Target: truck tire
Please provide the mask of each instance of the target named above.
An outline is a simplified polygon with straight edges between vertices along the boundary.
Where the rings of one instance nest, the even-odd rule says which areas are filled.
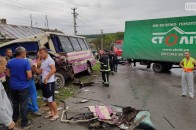
[[[55,77],[56,89],[59,89],[64,87],[65,85],[65,79],[62,74],[57,72],[56,74],[55,72]]]
[[[153,66],[153,71],[157,73],[160,73],[164,71],[164,65],[161,63],[154,63]]]
[[[166,64],[164,64],[164,71],[166,72],[170,71],[173,65],[174,64],[168,63]]]

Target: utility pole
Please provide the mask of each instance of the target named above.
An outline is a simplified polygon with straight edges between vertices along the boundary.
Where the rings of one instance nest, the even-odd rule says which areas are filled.
[[[31,26],[32,28],[32,14],[30,14],[30,16]]]
[[[46,24],[48,30],[49,28],[48,21],[47,14],[45,18],[46,18]]]
[[[37,29],[38,25],[38,22],[37,21],[35,23]]]
[[[103,30],[101,30],[101,50],[103,50],[103,41],[104,43],[103,36]]]
[[[77,30],[76,27],[77,29],[77,25],[76,21],[78,15],[80,15],[76,12],[77,8],[72,8],[73,12],[72,11],[73,16],[74,28],[74,35],[77,35]]]

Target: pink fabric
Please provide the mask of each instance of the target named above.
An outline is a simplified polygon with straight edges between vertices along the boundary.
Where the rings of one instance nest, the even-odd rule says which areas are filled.
[[[114,113],[113,112],[112,108],[108,106],[107,107],[107,108],[110,114]]]
[[[95,106],[96,113],[99,118],[102,119],[107,119],[105,117],[101,112],[99,108],[99,106]]]

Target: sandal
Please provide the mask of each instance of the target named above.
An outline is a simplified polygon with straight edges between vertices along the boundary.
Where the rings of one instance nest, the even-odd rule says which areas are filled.
[[[58,119],[59,117],[59,115],[57,115],[53,116],[50,120],[50,121],[54,121]]]
[[[49,107],[45,107],[44,110],[45,111],[49,111],[51,109]]]
[[[45,119],[52,118],[54,116],[50,115],[48,115],[44,116]]]

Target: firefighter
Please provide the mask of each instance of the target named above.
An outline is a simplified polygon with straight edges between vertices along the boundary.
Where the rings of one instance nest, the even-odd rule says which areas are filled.
[[[111,74],[114,75],[114,54],[111,50],[109,54],[110,64]]]
[[[117,72],[118,64],[118,58],[116,53],[114,53],[114,57],[113,61],[114,65],[114,72]]]
[[[105,86],[109,86],[109,81],[110,67],[110,61],[109,57],[108,52],[109,51],[105,50],[100,59],[100,65],[101,63],[100,72],[102,73],[102,77],[103,83]]]
[[[180,65],[183,69],[181,80],[182,90],[182,97],[186,97],[187,91],[188,86],[189,88],[189,94],[191,99],[195,98],[194,97],[194,77],[193,73],[194,67],[196,64],[195,58],[194,60],[191,56],[190,58],[190,52],[186,51],[188,52],[185,52],[185,58],[181,61]]]

